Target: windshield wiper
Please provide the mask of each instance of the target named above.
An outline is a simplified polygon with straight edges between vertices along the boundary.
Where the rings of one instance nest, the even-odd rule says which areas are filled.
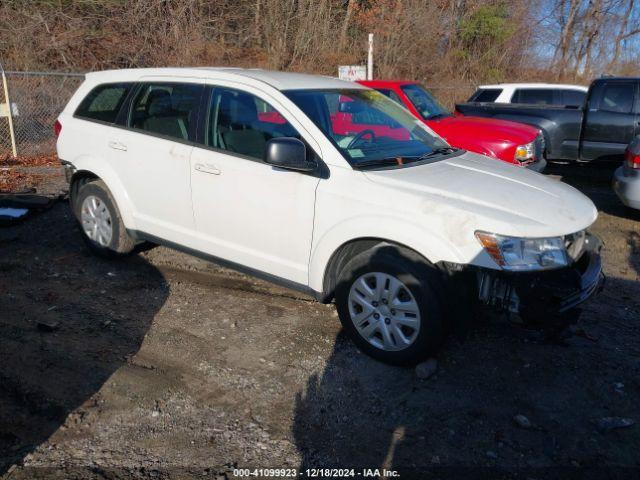
[[[435,149],[420,156],[387,157],[385,158],[362,161],[353,164],[353,168],[358,169],[365,169],[370,167],[393,166],[398,166],[407,165],[407,164],[432,158],[441,155],[452,154],[460,151],[460,149],[448,146],[446,147],[440,147]]]
[[[437,156],[442,155],[450,154],[458,152],[460,149],[448,146],[446,147],[440,147],[426,153],[419,157],[419,160],[423,160]]]
[[[396,166],[403,165],[411,161],[417,161],[422,157],[390,157],[379,159],[369,160],[358,162],[353,164],[353,168],[360,169],[369,167],[388,166]]]
[[[434,120],[443,117],[448,117],[452,115],[449,113],[435,113],[437,114],[433,114],[426,117],[426,120]]]

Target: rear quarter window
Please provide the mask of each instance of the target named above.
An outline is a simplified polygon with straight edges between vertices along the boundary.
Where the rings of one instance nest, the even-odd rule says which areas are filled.
[[[115,83],[113,84],[105,84],[95,87],[84,99],[80,104],[75,113],[76,117],[110,123],[114,123],[119,112],[129,92],[132,87],[133,83]]]
[[[471,102],[493,102],[499,97],[502,92],[502,89],[478,89],[472,96],[468,101]]]

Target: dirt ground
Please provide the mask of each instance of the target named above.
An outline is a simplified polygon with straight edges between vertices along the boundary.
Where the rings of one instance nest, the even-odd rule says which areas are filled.
[[[611,172],[559,168],[554,171],[594,199],[601,213],[594,229],[605,241],[604,262],[608,281],[602,294],[584,305],[581,322],[564,343],[550,342],[503,319],[476,323],[466,338],[452,337],[438,356],[438,373],[424,381],[413,370],[382,365],[358,352],[342,332],[333,306],[318,304],[297,294],[162,247],[149,250],[119,261],[102,260],[87,253],[65,201],[15,227],[0,229],[0,477],[15,479],[46,478],[234,478],[233,468],[289,468],[301,470],[324,467],[386,468],[396,470],[401,478],[565,478],[589,475],[596,478],[638,478],[640,471],[640,425],[608,430],[597,422],[613,416],[640,422],[640,216],[622,207],[608,185]],[[514,422],[516,415],[525,415],[531,425]]]

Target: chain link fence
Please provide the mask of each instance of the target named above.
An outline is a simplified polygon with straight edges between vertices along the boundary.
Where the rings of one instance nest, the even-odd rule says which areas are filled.
[[[55,153],[55,137],[53,129],[55,120],[84,78],[83,74],[35,72],[15,72],[7,71],[4,76],[6,83],[0,78],[0,146],[0,158],[13,152],[13,142],[18,156],[43,155],[49,155]],[[13,141],[12,136],[10,120],[13,124]]]
[[[55,120],[84,78],[84,74],[39,72],[19,72],[7,71],[5,74],[6,86],[0,76],[0,159],[12,153],[12,138],[5,93],[7,91],[11,105],[11,118],[13,122],[13,134],[17,156],[48,155],[55,153],[55,138],[53,128]],[[427,84],[426,85],[440,102],[451,110],[455,103],[466,100],[475,90],[475,86],[470,84],[446,86]]]
[[[456,103],[461,103],[467,101],[476,90],[478,85],[472,84],[467,84],[447,86],[437,85],[431,85],[427,82],[422,83],[442,105],[452,112],[453,112]]]

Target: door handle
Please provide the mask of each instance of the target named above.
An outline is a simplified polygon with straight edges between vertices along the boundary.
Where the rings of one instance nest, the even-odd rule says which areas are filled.
[[[214,165],[197,163],[196,165],[195,163],[195,170],[204,173],[216,175],[220,175],[221,171],[216,167]]]
[[[119,142],[115,141],[109,141],[108,144],[109,147],[116,150],[127,151],[127,146]]]

